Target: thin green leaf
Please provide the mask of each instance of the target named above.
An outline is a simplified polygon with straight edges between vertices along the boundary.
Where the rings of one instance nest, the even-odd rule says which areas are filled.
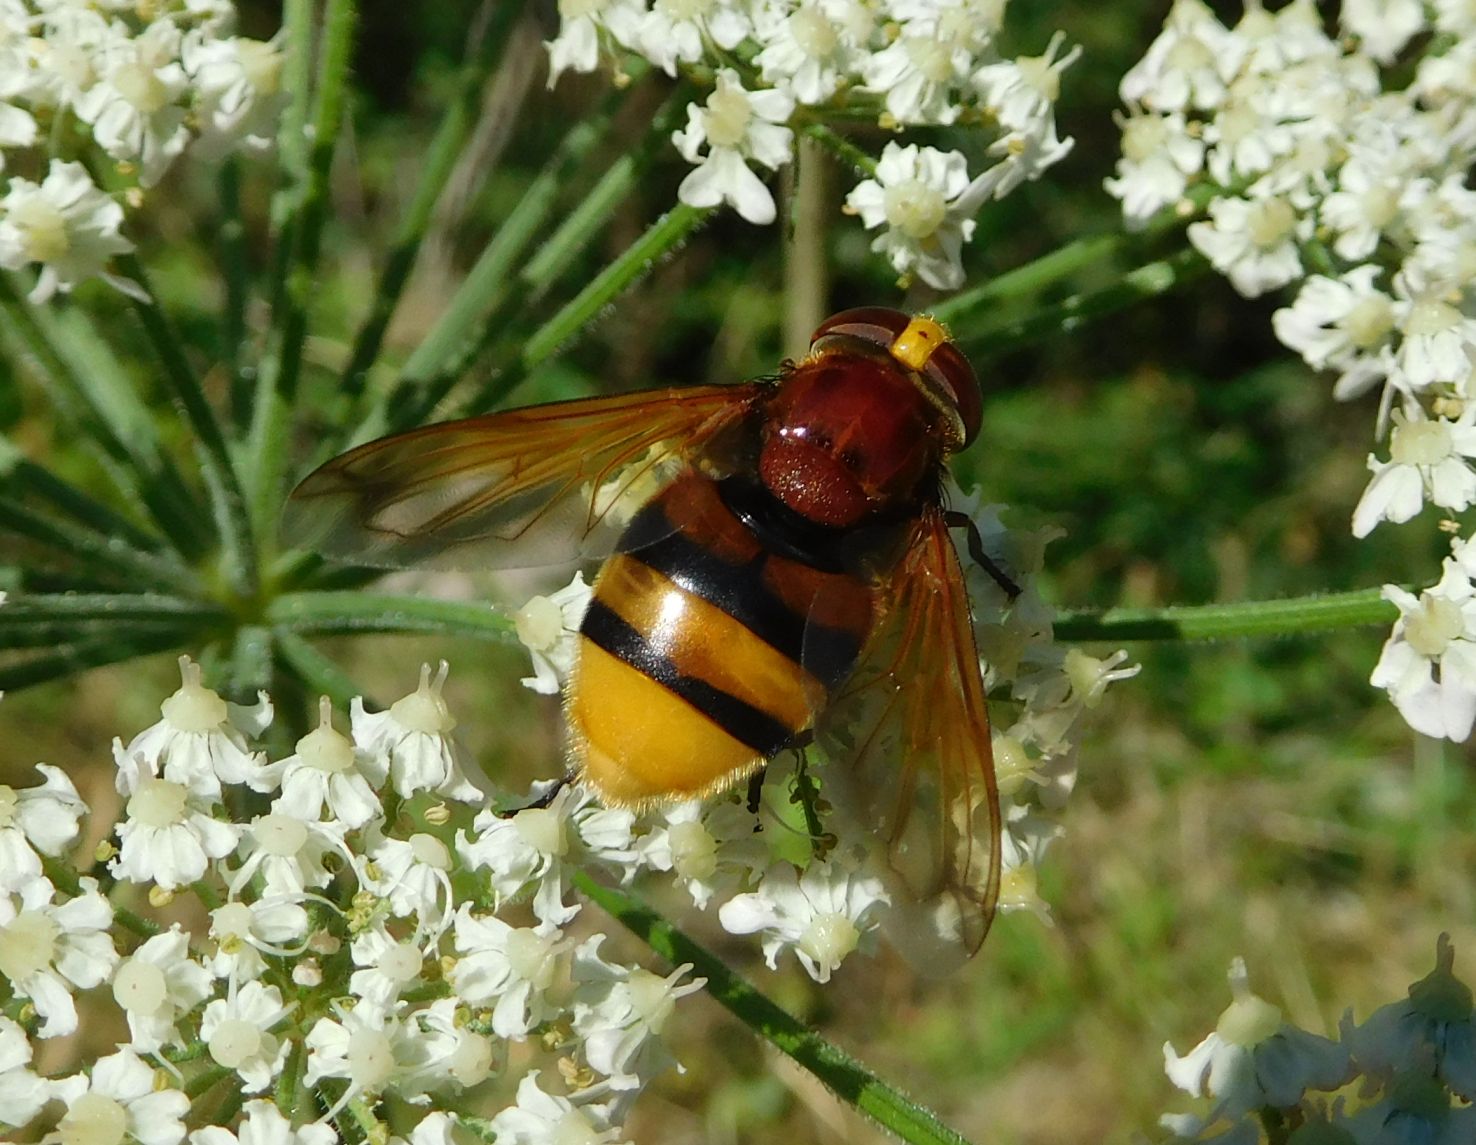
[[[132,640],[173,633],[172,639],[179,639],[179,621],[122,620],[40,621],[17,626],[0,625],[0,652],[12,654],[24,649],[51,648],[103,641],[116,638]],[[201,632],[201,642],[210,638]]]
[[[290,244],[291,256],[284,268],[280,291],[273,297],[273,338],[261,364],[249,439],[251,518],[263,538],[269,535],[281,502],[290,435],[288,425],[299,379],[323,226],[328,213],[330,168],[347,101],[347,81],[358,11],[353,0],[327,0],[317,78],[307,174],[279,233],[279,250]],[[294,51],[307,42],[294,40]]]
[[[347,708],[353,699],[362,695],[362,690],[348,674],[342,671],[334,662],[301,636],[287,629],[278,629],[275,634],[278,655],[283,668],[298,677],[307,692],[327,696],[337,708]]]
[[[581,892],[631,930],[671,964],[691,963],[695,976],[707,978],[707,991],[750,1029],[805,1068],[843,1100],[907,1142],[923,1145],[967,1145],[967,1140],[946,1126],[934,1112],[904,1096],[854,1059],[776,1005],[717,958],[654,911],[625,892],[600,884],[583,871],[574,874],[574,883]]]
[[[103,535],[119,537],[132,547],[147,552],[158,553],[167,546],[163,538],[147,532],[137,524],[45,468],[21,456],[18,450],[4,435],[0,435],[0,484],[7,496],[21,502],[29,496],[44,501],[51,509],[71,517],[76,523]]]
[[[313,0],[285,0],[283,8],[283,39],[287,49],[281,88],[288,96],[277,138],[278,166],[284,182],[274,197],[271,213],[272,229],[278,236],[276,272],[271,297],[275,301],[285,280],[285,272],[291,245],[284,231],[309,168],[308,127],[313,88]]]
[[[191,639],[193,633],[188,628],[172,629],[162,627],[154,631],[125,635],[115,632],[96,639],[53,648],[44,653],[22,656],[0,664],[0,690],[16,690],[66,676],[72,676],[87,670],[180,646]]]
[[[157,593],[13,594],[0,609],[0,631],[60,621],[146,621],[187,625],[210,625],[230,619],[225,609],[214,603]]]
[[[517,326],[565,275],[611,219],[616,209],[638,185],[651,165],[669,150],[671,133],[684,115],[690,96],[690,87],[680,84],[655,114],[639,145],[618,157],[591,190],[518,273],[514,290],[508,295],[517,304],[486,323],[474,353],[479,353],[499,335]],[[524,361],[516,371],[506,370],[507,363],[494,360],[488,363],[489,380],[460,404],[464,410],[480,412],[496,406],[534,366]],[[671,245],[647,254],[648,265],[618,283],[617,294],[635,283],[654,262],[685,239],[689,226],[671,240]],[[422,418],[431,412],[427,409],[417,411]]]
[[[1223,639],[1287,635],[1363,626],[1388,626],[1399,616],[1396,606],[1382,598],[1381,589],[1365,589],[1340,593],[1273,600],[1192,606],[1063,613],[1054,623],[1054,634],[1058,640],[1076,642],[1104,642]]]
[[[103,584],[127,584],[134,581],[153,588],[178,590],[190,594],[199,591],[199,583],[193,572],[166,556],[133,548],[121,537],[102,534],[64,520],[43,516],[32,509],[0,496],[0,534],[7,532],[53,551],[62,559],[62,567],[79,566],[88,571]]]
[[[955,336],[975,362],[997,357],[1062,333],[1074,332],[1090,322],[1128,308],[1144,300],[1162,295],[1208,271],[1209,265],[1197,251],[1190,248],[1126,272],[1111,285],[1102,289],[1072,295],[1056,304],[1033,309],[1022,315],[1013,315],[1007,311],[954,328]]]
[[[449,636],[465,636],[511,642],[516,639],[514,621],[484,605],[407,596],[345,591],[293,593],[276,598],[266,609],[266,619],[273,625],[301,634],[398,633],[430,633]]]
[[[195,434],[199,445],[198,461],[210,495],[214,519],[224,551],[226,573],[236,591],[245,596],[255,595],[257,568],[256,547],[242,489],[222,428],[199,380],[184,354],[183,341],[160,305],[143,266],[132,252],[118,257],[119,269],[143,289],[144,298],[133,298],[135,312],[164,368],[163,378]]]

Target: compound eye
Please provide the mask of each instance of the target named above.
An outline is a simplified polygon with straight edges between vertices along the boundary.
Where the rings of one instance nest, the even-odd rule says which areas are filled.
[[[835,335],[843,335],[857,338],[888,349],[898,335],[908,326],[911,316],[901,311],[883,307],[861,307],[843,311],[832,316],[819,326],[812,337],[812,345],[823,337]]]
[[[927,361],[924,372],[928,379],[950,397],[957,410],[963,429],[963,440],[959,443],[960,447],[968,445],[977,435],[982,424],[982,400],[977,376],[964,354],[951,342],[944,342],[934,349]]]

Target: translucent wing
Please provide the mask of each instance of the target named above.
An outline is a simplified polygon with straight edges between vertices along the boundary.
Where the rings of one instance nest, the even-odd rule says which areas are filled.
[[[682,462],[710,448],[721,431],[738,423],[764,389],[763,383],[650,391],[542,405],[437,425],[367,443],[324,464],[297,485],[284,515],[284,537],[293,545],[347,561],[377,566],[516,567],[558,563],[610,551],[626,510],[671,477]]]
[[[859,820],[861,836],[885,846],[894,900],[889,938],[922,970],[941,973],[979,949],[992,919],[999,890],[1001,820],[985,695],[962,571],[940,508],[925,511],[886,590],[886,612],[857,669],[833,701],[819,734],[828,759],[821,790],[841,814]]]

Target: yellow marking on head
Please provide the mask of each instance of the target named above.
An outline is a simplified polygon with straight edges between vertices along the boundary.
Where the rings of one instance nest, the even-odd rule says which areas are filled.
[[[910,369],[921,371],[936,348],[948,340],[947,330],[933,318],[921,315],[913,317],[904,330],[895,339],[889,348],[892,356]]]

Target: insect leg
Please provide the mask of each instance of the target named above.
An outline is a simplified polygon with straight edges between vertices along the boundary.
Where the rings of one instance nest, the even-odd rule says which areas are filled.
[[[548,808],[564,788],[568,786],[576,778],[573,774],[567,772],[553,781],[545,791],[529,803],[521,807],[511,808],[497,813],[499,818],[511,818],[522,811],[536,809],[540,810]]]
[[[960,528],[965,530],[967,547],[971,559],[987,572],[1012,601],[1021,594],[1021,587],[983,550],[982,539],[974,522],[967,514],[954,510],[944,512],[945,522],[949,528]]]
[[[748,782],[746,804],[748,811],[756,817],[759,813],[762,800],[762,790],[767,768],[764,767],[753,773]],[[761,822],[756,819],[754,830],[758,832],[761,828]]]

